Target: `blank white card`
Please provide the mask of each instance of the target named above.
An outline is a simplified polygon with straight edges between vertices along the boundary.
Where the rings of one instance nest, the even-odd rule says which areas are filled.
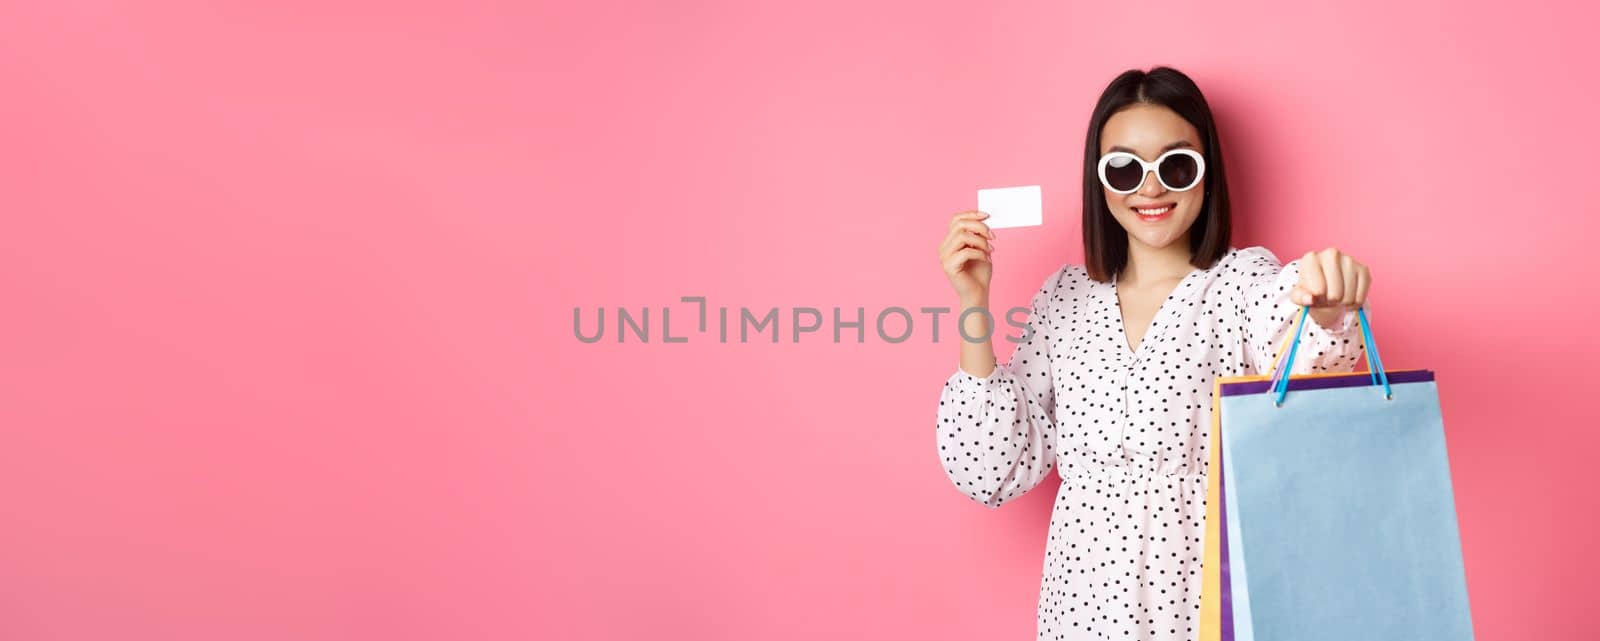
[[[1042,204],[1041,187],[1036,185],[1014,187],[978,189],[978,210],[991,215],[983,221],[992,229],[1042,225]]]

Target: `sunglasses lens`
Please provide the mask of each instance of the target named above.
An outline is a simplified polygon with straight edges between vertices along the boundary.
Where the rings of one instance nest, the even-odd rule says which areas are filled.
[[[1175,154],[1167,157],[1159,165],[1158,170],[1161,180],[1170,188],[1176,190],[1183,190],[1194,186],[1199,178],[1199,169],[1198,165],[1193,157],[1185,154]]]
[[[1104,178],[1107,186],[1113,190],[1126,192],[1137,189],[1143,179],[1144,170],[1142,165],[1133,157],[1126,155],[1119,155],[1111,158],[1104,167]]]

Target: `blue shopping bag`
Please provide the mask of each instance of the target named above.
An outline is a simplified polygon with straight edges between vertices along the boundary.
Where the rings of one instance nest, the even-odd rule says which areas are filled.
[[[1369,372],[1289,376],[1309,307],[1304,309],[1293,329],[1287,357],[1270,376],[1218,378],[1214,392],[1213,473],[1218,475],[1209,493],[1206,557],[1201,636],[1202,640],[1459,640],[1473,637],[1437,384],[1432,370],[1384,370],[1364,309],[1358,312],[1369,363]]]

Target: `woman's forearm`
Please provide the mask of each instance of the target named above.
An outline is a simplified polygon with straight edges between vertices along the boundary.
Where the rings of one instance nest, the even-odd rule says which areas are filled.
[[[968,309],[977,307],[987,309],[989,302],[985,299],[980,301],[965,302],[957,309],[958,320],[961,324],[961,331],[958,339],[961,345],[960,368],[969,374],[983,379],[991,374],[997,362],[992,343],[992,325],[990,315],[982,313],[967,314],[964,322],[959,321],[960,315]],[[968,336],[976,339],[983,336],[982,340],[969,340]]]

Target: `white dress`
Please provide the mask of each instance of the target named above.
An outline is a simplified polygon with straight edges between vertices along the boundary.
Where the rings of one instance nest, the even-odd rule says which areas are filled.
[[[1032,335],[985,379],[959,369],[945,382],[938,408],[937,439],[940,460],[954,486],[973,500],[994,509],[1044,482],[1054,468],[1061,479],[1052,510],[1037,609],[1037,638],[1185,641],[1197,638],[1200,607],[1208,435],[1214,377],[1266,373],[1300,306],[1288,297],[1298,280],[1299,258],[1283,266],[1271,251],[1259,246],[1230,250],[1209,269],[1191,271],[1161,305],[1136,352],[1128,347],[1114,283],[1091,281],[1082,265],[1067,264],[1048,277],[1032,301]],[[1307,317],[1292,374],[1353,370],[1366,358],[1353,309],[1330,331]],[[1018,327],[996,325],[996,347],[1023,333]]]

